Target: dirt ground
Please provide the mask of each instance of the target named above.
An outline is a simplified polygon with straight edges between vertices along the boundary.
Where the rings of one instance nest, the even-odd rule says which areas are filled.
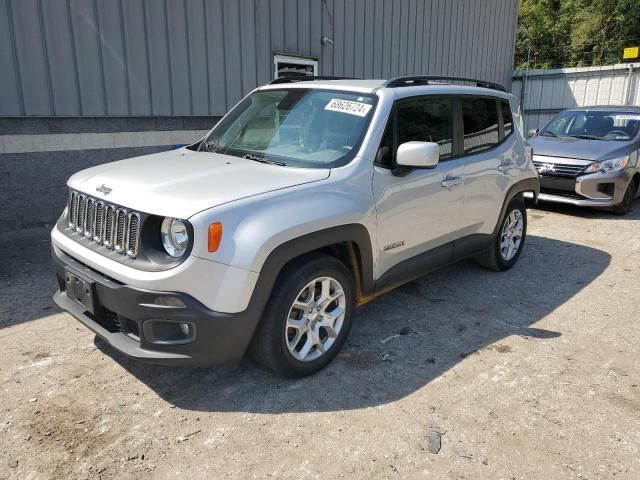
[[[130,361],[112,350],[70,316],[55,309],[50,299],[55,287],[49,260],[48,230],[42,228],[0,235],[0,478],[50,479],[73,478],[366,478],[559,479],[640,478],[640,326],[638,304],[640,297],[640,201],[631,214],[623,218],[586,210],[546,206],[529,211],[529,234],[523,255],[514,269],[505,273],[486,272],[469,260],[407,285],[360,309],[347,347],[330,367],[308,379],[292,381],[276,378],[247,359],[236,367],[189,369],[150,366]],[[399,332],[403,333],[386,343],[380,341]]]

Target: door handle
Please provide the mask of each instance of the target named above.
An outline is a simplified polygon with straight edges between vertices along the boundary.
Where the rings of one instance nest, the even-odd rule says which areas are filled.
[[[450,188],[454,186],[458,185],[462,183],[463,179],[462,177],[452,177],[446,176],[441,182],[441,186],[444,188]]]
[[[498,170],[502,172],[509,170],[515,166],[515,162],[511,160],[512,161],[507,161],[498,166]]]

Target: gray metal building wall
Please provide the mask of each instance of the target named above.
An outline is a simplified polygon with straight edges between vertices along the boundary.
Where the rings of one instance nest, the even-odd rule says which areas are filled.
[[[517,17],[518,0],[0,0],[0,116],[157,116],[222,115],[247,92],[273,77],[273,51],[318,57],[321,75],[385,78],[406,74],[444,74],[475,77],[510,85],[514,39]],[[322,46],[322,35],[334,39],[334,46]]]
[[[279,53],[317,57],[320,75],[384,78],[410,74],[439,74],[480,78],[510,86],[518,5],[518,0],[0,0],[0,203],[0,223],[11,228],[54,222],[66,199],[65,183],[69,175],[83,168],[113,160],[169,149],[173,144],[194,141],[245,94],[274,77],[273,53]],[[333,39],[333,45],[322,45],[323,36]]]

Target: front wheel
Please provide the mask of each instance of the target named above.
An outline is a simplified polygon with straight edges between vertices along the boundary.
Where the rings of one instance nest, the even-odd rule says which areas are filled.
[[[476,258],[480,265],[486,268],[497,271],[502,271],[510,269],[517,261],[522,251],[525,242],[527,223],[527,212],[524,202],[518,198],[514,198],[509,204],[497,234],[490,249]]]
[[[612,213],[619,215],[625,215],[630,211],[637,192],[637,184],[634,178],[627,187],[623,199],[621,203],[611,208]]]
[[[351,274],[344,264],[329,255],[315,255],[294,262],[286,267],[278,278],[264,316],[252,341],[251,351],[255,359],[264,366],[281,375],[289,377],[303,377],[314,373],[326,366],[337,354],[345,342],[351,327],[353,312],[355,307],[354,296],[354,282]]]

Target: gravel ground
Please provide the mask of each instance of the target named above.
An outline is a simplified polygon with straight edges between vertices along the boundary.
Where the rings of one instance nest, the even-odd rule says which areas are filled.
[[[48,230],[38,229],[0,235],[0,478],[131,478],[448,478],[463,479],[640,478],[640,384],[638,300],[640,296],[640,203],[630,215],[621,218],[591,211],[547,206],[529,211],[529,237],[519,264],[507,273],[485,272],[469,260],[399,288],[360,309],[348,345],[331,366],[311,378],[295,381],[278,379],[246,359],[237,367],[186,369],[149,366],[130,361],[104,345],[74,319],[56,309],[50,299],[55,287],[49,261]],[[400,334],[383,345],[381,339]]]

